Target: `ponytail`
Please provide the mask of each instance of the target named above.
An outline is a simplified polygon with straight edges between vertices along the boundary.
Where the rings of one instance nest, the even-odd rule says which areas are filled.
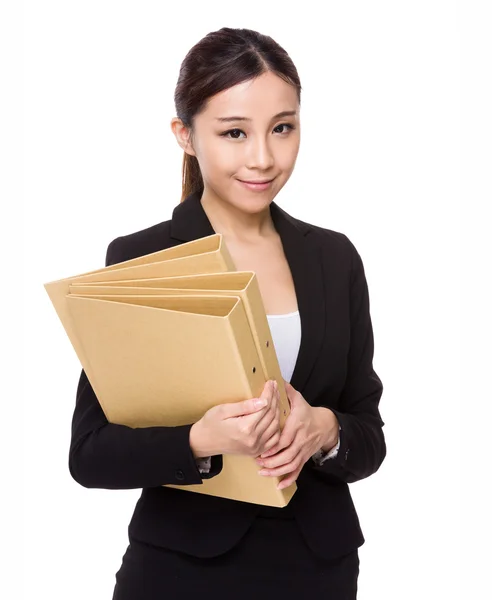
[[[184,201],[186,197],[195,192],[203,192],[204,188],[204,185],[197,157],[184,152],[182,168],[182,194],[180,202]]]

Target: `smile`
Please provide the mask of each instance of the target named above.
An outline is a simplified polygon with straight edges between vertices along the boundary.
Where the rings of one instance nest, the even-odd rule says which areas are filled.
[[[238,179],[239,182],[245,187],[253,191],[262,191],[268,189],[273,181],[273,178],[272,180],[261,183],[256,183],[243,181]]]

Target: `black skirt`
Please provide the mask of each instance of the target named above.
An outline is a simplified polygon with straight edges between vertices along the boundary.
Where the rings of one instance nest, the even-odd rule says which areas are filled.
[[[217,557],[201,558],[136,541],[131,539],[116,576],[113,600],[195,600],[201,597],[217,600],[271,600],[276,597],[286,600],[310,597],[326,600],[355,600],[357,595],[357,583],[359,572],[358,548],[343,556],[328,560],[315,555],[306,544],[294,518],[274,518],[264,515],[257,516],[251,527],[237,545],[229,551]]]

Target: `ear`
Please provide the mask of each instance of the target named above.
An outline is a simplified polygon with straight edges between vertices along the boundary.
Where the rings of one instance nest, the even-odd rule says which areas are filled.
[[[176,138],[177,141],[181,148],[188,154],[192,156],[197,156],[193,148],[191,141],[191,132],[189,128],[183,124],[182,120],[178,117],[174,117],[170,123],[171,129]]]

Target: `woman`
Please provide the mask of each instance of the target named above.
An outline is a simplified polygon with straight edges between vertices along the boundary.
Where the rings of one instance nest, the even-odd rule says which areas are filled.
[[[300,84],[297,72],[287,53],[269,37],[250,30],[225,28],[207,35],[189,51],[181,67],[175,94],[177,117],[171,120],[172,130],[184,152],[183,195],[170,220],[113,240],[107,249],[106,266],[219,232],[223,235],[237,269],[256,272],[291,408],[284,430],[279,431],[278,389],[268,381],[261,396],[266,405],[257,407],[254,399],[212,407],[196,424],[135,429],[108,423],[83,370],[80,378],[74,414],[69,464],[73,478],[84,486],[111,489],[143,488],[129,526],[129,544],[117,573],[113,600],[192,599],[198,594],[217,599],[269,598],[320,597],[341,600],[356,599],[359,565],[358,548],[365,542],[347,484],[374,474],[385,458],[386,448],[378,406],[383,387],[372,366],[373,338],[367,285],[361,257],[346,235],[303,222],[287,214],[273,200],[292,174],[300,144]],[[282,487],[296,481],[297,491],[286,508],[265,507],[162,486],[167,484],[194,485],[221,472],[223,453],[246,453],[256,457],[261,476],[282,476]]]

